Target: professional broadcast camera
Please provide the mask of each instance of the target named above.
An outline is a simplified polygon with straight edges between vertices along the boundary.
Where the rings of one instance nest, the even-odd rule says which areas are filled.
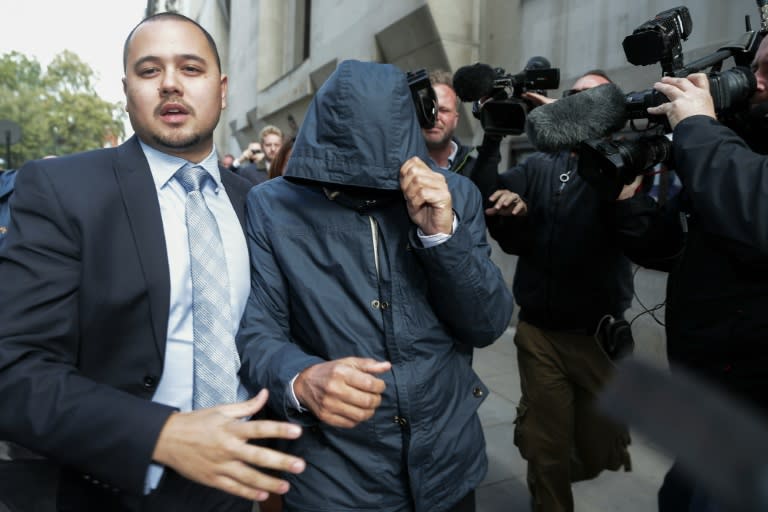
[[[708,68],[710,90],[716,112],[721,119],[748,109],[749,99],[756,89],[756,79],[749,68],[759,44],[758,36],[750,27],[749,16],[746,20],[746,32],[740,39],[721,48],[717,51],[684,66],[681,41],[687,39],[693,28],[687,7],[678,7],[661,12],[637,29],[622,42],[628,62],[637,65],[647,65],[660,61],[664,76],[684,77]],[[599,193],[607,198],[615,198],[623,186],[632,182],[637,175],[660,163],[670,163],[672,154],[670,138],[660,134],[671,132],[666,117],[649,115],[646,109],[670,101],[667,97],[653,89],[626,94],[624,103],[627,120],[647,119],[650,125],[645,131],[656,131],[653,135],[622,141],[588,140],[581,143],[579,148],[580,156],[578,171],[583,178],[597,188]],[[723,62],[731,56],[737,66],[720,72]]]
[[[755,32],[748,27],[744,36],[739,40],[724,47],[712,54],[696,61],[688,66],[684,65],[681,41],[687,39],[692,30],[692,24],[688,8],[680,6],[657,14],[655,18],[641,25],[629,36],[624,39],[623,46],[628,61],[635,65],[645,65],[661,62],[663,76],[684,77],[707,68],[711,68],[709,75],[710,89],[716,111],[720,114],[728,114],[747,105],[748,100],[756,88],[754,76],[749,68],[756,49],[756,41]],[[631,119],[651,118],[645,109],[670,101],[664,95],[653,89],[629,93],[626,100],[627,116]],[[732,56],[737,66],[720,73],[723,61]]]
[[[480,122],[486,134],[498,136],[518,135],[524,132],[527,113],[535,106],[521,95],[528,91],[542,92],[549,89],[559,88],[560,72],[559,68],[552,68],[548,60],[542,57],[535,57],[529,60],[524,70],[513,76],[500,67],[494,68],[486,64],[479,63],[459,68],[454,76],[453,87],[462,102],[473,102],[473,114]]]

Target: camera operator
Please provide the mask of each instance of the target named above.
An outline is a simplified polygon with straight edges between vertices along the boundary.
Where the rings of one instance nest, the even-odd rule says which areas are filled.
[[[266,180],[266,174],[261,163],[264,160],[265,156],[261,143],[253,140],[238,158],[234,160],[229,168],[235,173],[240,175],[250,181],[254,185],[258,184]]]
[[[648,109],[648,113],[666,115],[673,130],[673,150],[675,169],[684,187],[679,200],[661,209],[646,195],[642,204],[622,205],[617,221],[633,227],[623,232],[623,243],[629,256],[641,265],[668,271],[666,318],[667,352],[671,367],[684,366],[720,386],[735,397],[746,401],[764,412],[768,411],[768,348],[764,345],[768,334],[768,321],[765,314],[768,304],[768,157],[755,152],[733,131],[717,121],[709,84],[705,74],[694,74],[686,78],[665,77],[653,87],[668,97],[670,102]],[[666,477],[659,494],[659,511],[722,511],[707,496],[705,490],[687,480],[676,463]],[[753,66],[758,87],[752,98],[753,106],[765,107],[768,100],[768,38],[760,44]]]
[[[615,201],[604,201],[577,173],[578,156],[569,150],[555,153],[535,153],[522,163],[499,176],[498,189],[490,197],[494,204],[486,210],[486,220],[491,235],[505,252],[519,255],[513,288],[520,310],[515,342],[517,349],[522,395],[516,418],[515,442],[528,464],[528,484],[535,511],[573,511],[572,482],[594,478],[603,470],[630,469],[629,434],[625,427],[609,421],[594,410],[593,401],[612,374],[613,365],[606,352],[596,340],[602,329],[618,335],[620,326],[627,345],[631,345],[631,332],[622,315],[631,304],[633,289],[630,265],[616,242]],[[580,77],[566,95],[608,83],[610,79],[601,70],[592,70]],[[549,99],[526,93],[524,97],[542,103]],[[628,186],[619,198],[631,197],[634,188]]]
[[[483,186],[477,179],[489,175],[493,176],[494,183],[498,172],[498,168],[501,158],[499,149],[501,140],[500,136],[484,135],[483,141],[476,151],[471,147],[462,145],[454,133],[459,121],[459,109],[460,101],[452,85],[452,77],[449,72],[442,70],[433,70],[429,76],[430,82],[435,92],[437,99],[437,115],[434,127],[422,130],[427,147],[429,155],[438,166],[446,170],[452,171],[470,178],[481,190],[485,200],[494,189],[490,186]]]

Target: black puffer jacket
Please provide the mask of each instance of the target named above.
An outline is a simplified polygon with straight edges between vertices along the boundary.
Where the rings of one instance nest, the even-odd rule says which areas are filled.
[[[581,179],[577,172],[577,159],[566,152],[553,154],[535,153],[522,164],[500,175],[498,186],[518,193],[527,202],[528,214],[523,217],[487,217],[486,221],[491,234],[505,252],[519,255],[513,286],[515,299],[520,305],[520,319],[544,328],[593,330],[604,315],[620,316],[630,306],[633,292],[630,264],[619,248],[616,237],[614,202],[602,202],[593,188]]]
[[[672,364],[686,366],[723,385],[728,389],[764,408],[768,408],[768,243],[768,157],[752,152],[734,132],[708,117],[695,116],[680,123],[675,129],[673,148],[677,173],[684,185],[684,198],[663,211],[659,211],[647,196],[644,204],[621,205],[619,223],[626,227],[621,236],[628,255],[639,264],[670,271],[667,288],[666,326],[668,356]],[[681,213],[688,231],[685,236],[681,225]]]

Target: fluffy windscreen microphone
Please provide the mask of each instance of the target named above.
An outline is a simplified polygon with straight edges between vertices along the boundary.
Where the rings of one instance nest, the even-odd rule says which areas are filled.
[[[625,95],[617,85],[608,83],[598,86],[536,108],[528,116],[526,122],[526,133],[533,146],[544,152],[554,152],[571,148],[586,140],[604,137],[622,128],[627,120],[625,108]]]
[[[455,72],[453,82],[453,87],[458,97],[464,102],[472,102],[489,96],[492,94],[497,73],[491,66],[481,63],[464,66],[460,68]]]

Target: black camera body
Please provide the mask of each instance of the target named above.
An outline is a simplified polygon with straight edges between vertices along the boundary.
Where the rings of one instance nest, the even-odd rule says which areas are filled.
[[[433,127],[435,123],[437,114],[437,97],[431,85],[426,69],[422,68],[417,70],[407,72],[406,77],[415,107],[420,126],[424,129],[428,129]]]
[[[661,62],[662,68],[665,74],[683,67],[683,52],[681,42],[689,37],[692,30],[692,22],[689,10],[683,6],[679,6],[659,13],[652,19],[641,25],[625,38],[622,44],[628,61],[634,65],[647,65]]]
[[[525,130],[525,123],[528,112],[535,106],[521,97],[525,91],[539,91],[555,89],[559,87],[559,68],[527,69],[515,75],[506,74],[502,68],[496,68],[497,77],[494,81],[493,91],[490,100],[482,103],[476,102],[473,106],[473,114],[480,122],[485,132],[491,135],[501,136],[522,134]]]
[[[542,93],[546,90],[559,88],[560,70],[551,66],[548,60],[542,57],[535,57],[529,60],[524,70],[516,74],[509,74],[501,67],[493,68],[486,64],[478,63],[460,68],[454,75],[453,87],[460,99],[465,102],[473,102],[473,114],[480,122],[486,134],[499,137],[522,134],[525,130],[525,124],[528,112],[536,106],[522,97],[525,92],[532,91]]]
[[[756,82],[750,66],[757,48],[757,40],[755,32],[750,30],[748,21],[747,31],[741,39],[723,47],[714,53],[685,66],[681,42],[689,37],[692,31],[692,23],[689,11],[685,6],[680,6],[662,12],[633,31],[622,43],[628,62],[635,65],[647,65],[659,62],[662,68],[662,76],[684,77],[710,67],[709,84],[716,112],[721,115],[726,115],[746,107],[750,96],[755,92]],[[628,119],[642,119],[659,120],[648,114],[646,109],[670,101],[664,95],[653,89],[637,92],[632,92],[627,95],[625,103]],[[722,62],[731,57],[735,60],[736,66],[721,73]]]
[[[745,109],[748,105],[749,99],[755,91],[757,83],[753,73],[748,67],[736,66],[721,72],[711,71],[708,75],[710,90],[716,112],[720,115],[726,116]],[[667,97],[654,89],[650,89],[639,92],[630,92],[625,99],[626,114],[628,119],[641,119],[660,120],[664,119],[648,114],[646,108],[658,106],[669,101]]]
[[[623,41],[626,58],[631,64],[644,65],[658,62],[662,64],[663,75],[681,77],[710,68],[708,79],[715,110],[720,117],[727,117],[748,110],[749,100],[756,90],[756,80],[749,66],[753,60],[759,42],[755,32],[751,30],[747,19],[747,32],[738,40],[688,65],[684,66],[681,41],[687,39],[692,29],[688,8],[678,7],[663,12],[639,27]],[[579,174],[588,182],[597,188],[604,199],[615,199],[623,186],[632,182],[636,176],[659,163],[672,163],[671,141],[657,130],[653,135],[620,141],[591,140],[580,143]],[[671,131],[666,116],[651,116],[646,109],[668,102],[668,98],[654,89],[628,93],[624,103],[627,120],[646,119],[667,134]],[[737,65],[721,72],[722,63],[731,56]]]

